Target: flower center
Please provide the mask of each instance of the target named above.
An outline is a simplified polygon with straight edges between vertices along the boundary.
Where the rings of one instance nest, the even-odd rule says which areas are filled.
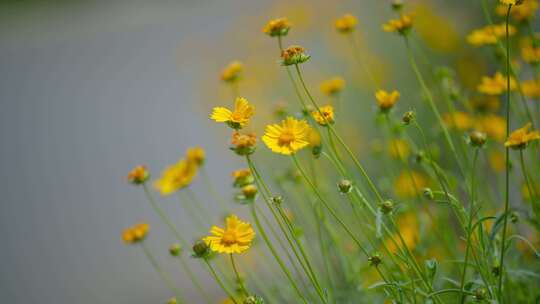
[[[241,112],[240,112],[234,111],[236,112],[233,112],[231,116],[231,120],[237,122],[241,120],[242,120],[243,116]]]
[[[278,144],[281,146],[288,145],[295,140],[294,134],[292,132],[288,131],[283,131],[285,132],[281,133],[278,139]]]
[[[222,238],[222,242],[226,245],[231,245],[235,243],[236,243],[236,235],[235,231],[228,230],[223,234]]]

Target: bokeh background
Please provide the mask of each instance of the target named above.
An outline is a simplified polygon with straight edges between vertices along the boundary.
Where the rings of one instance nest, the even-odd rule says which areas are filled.
[[[262,119],[255,121],[253,128],[260,133],[272,107],[294,98],[279,63],[276,43],[260,32],[267,19],[286,16],[295,24],[286,42],[304,45],[314,58],[305,66],[308,82],[315,87],[321,80],[336,75],[344,76],[350,84],[343,98],[353,104],[349,116],[360,127],[346,132],[357,150],[368,144],[370,128],[360,122],[373,119],[372,94],[355,65],[348,46],[332,27],[335,18],[347,12],[359,16],[362,55],[385,83],[413,99],[420,96],[406,65],[403,45],[396,37],[382,33],[381,24],[391,16],[389,1],[377,0],[334,1],[296,0],[284,1],[218,0],[10,1],[0,2],[0,232],[0,295],[2,303],[33,303],[52,304],[75,303],[162,303],[171,295],[139,251],[121,244],[120,231],[138,220],[146,220],[153,226],[149,243],[164,266],[171,271],[180,286],[187,284],[180,274],[178,265],[167,256],[166,248],[173,239],[146,203],[140,190],[126,184],[125,175],[135,164],[147,164],[156,177],[164,166],[177,160],[189,146],[200,145],[207,151],[209,177],[225,198],[232,197],[230,172],[242,166],[242,162],[227,150],[229,132],[208,121],[208,114],[213,106],[230,102],[230,90],[219,82],[219,72],[230,60],[239,59],[246,64],[246,76],[241,85],[242,94],[255,103]],[[478,1],[410,1],[426,18],[419,20],[419,32],[428,42],[435,58],[444,56],[446,63],[459,67],[470,61],[481,63],[464,44],[463,34],[482,23]],[[165,199],[160,202],[190,239],[206,232],[194,229],[175,201]],[[217,208],[200,184],[195,181],[194,190],[206,206],[215,212],[215,217],[207,220],[209,227],[227,211],[236,210],[242,215],[242,207],[231,204],[229,210]],[[224,296],[208,278],[208,290],[218,299]],[[184,289],[195,304],[199,300],[192,291]],[[202,269],[197,269],[202,277],[208,277]]]

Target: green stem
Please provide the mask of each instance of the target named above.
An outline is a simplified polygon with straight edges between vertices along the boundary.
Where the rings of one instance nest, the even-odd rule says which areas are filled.
[[[207,303],[213,303],[213,301],[199,282],[198,279],[189,266],[185,260],[183,256],[179,256],[178,259],[180,262],[181,266],[188,276],[196,288],[199,292],[205,299]]]
[[[209,261],[205,258],[203,258],[203,259],[205,263],[208,267],[210,271],[213,278],[227,295],[235,304],[239,304],[232,293],[227,289],[222,281],[219,277]]]
[[[146,184],[143,184],[142,186],[145,194],[151,206],[161,219],[168,227],[182,246],[186,246],[188,244],[185,240],[180,234],[175,226],[170,219],[163,211],[156,202],[150,192]]]
[[[374,91],[381,86],[379,84],[373,75],[359,55],[360,54],[360,50],[358,45],[357,40],[353,33],[352,33],[347,34],[347,35],[349,39],[352,49],[354,59],[357,61],[361,68],[368,77],[371,84],[372,88]]]
[[[232,267],[236,277],[238,285],[239,285],[240,289],[244,294],[245,296],[249,296],[249,293],[245,286],[244,282],[239,273],[237,268],[232,252],[230,255],[230,259]]]

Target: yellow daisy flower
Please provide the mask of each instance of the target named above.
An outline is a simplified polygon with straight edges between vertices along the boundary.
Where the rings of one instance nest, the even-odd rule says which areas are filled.
[[[346,14],[339,18],[335,21],[335,27],[339,32],[343,33],[347,33],[352,32],[355,28],[358,22],[357,18],[354,16],[350,14]]]
[[[531,80],[523,81],[521,85],[522,86],[523,94],[527,97],[533,99],[540,99],[540,82],[533,79],[534,80]]]
[[[240,129],[247,125],[250,119],[254,114],[254,108],[245,98],[239,97],[235,99],[235,106],[233,111],[223,107],[215,107],[210,117],[213,120],[217,122],[224,122],[228,124],[231,128],[236,129]]]
[[[282,124],[274,124],[266,126],[266,132],[262,139],[269,149],[276,153],[287,155],[295,153],[305,147],[309,145],[308,138],[311,128],[305,120],[297,120],[292,117],[288,117],[280,123]]]
[[[345,86],[345,81],[343,78],[339,77],[335,77],[324,81],[320,84],[320,89],[322,93],[328,96],[336,95],[337,94],[343,90]]]
[[[388,152],[391,157],[395,159],[407,159],[407,158],[410,154],[410,147],[407,141],[402,139],[393,139],[389,144],[388,148]]]
[[[226,82],[233,82],[239,80],[243,71],[243,64],[239,61],[234,61],[227,65],[221,74],[221,79]]]
[[[536,47],[532,44],[528,44],[528,45],[523,46],[521,50],[521,56],[525,62],[526,62],[530,64],[535,64],[540,62],[540,47]]]
[[[279,18],[271,20],[264,26],[262,31],[272,37],[279,36],[283,36],[287,35],[288,31],[290,30],[291,24],[287,18]]]
[[[145,223],[140,223],[130,227],[129,227],[124,230],[122,234],[122,238],[124,242],[128,244],[132,244],[143,241],[148,233],[150,227],[149,224]]]
[[[493,114],[489,114],[491,115],[487,115],[479,117],[475,120],[475,128],[479,131],[483,132],[487,134],[489,138],[493,139],[500,142],[504,141],[506,134],[506,119],[500,116]]]
[[[426,176],[420,172],[416,171],[407,172],[403,170],[394,183],[394,191],[399,198],[406,199],[413,198],[421,194],[423,188],[428,187],[428,180]]]
[[[447,126],[452,129],[454,129],[460,131],[464,131],[468,130],[472,127],[473,123],[473,120],[470,115],[464,112],[456,111],[457,112],[443,114],[442,118],[446,126]]]
[[[477,90],[481,93],[488,95],[499,95],[504,93],[507,89],[507,78],[498,72],[492,77],[486,76],[482,77],[482,82],[477,86]],[[517,86],[515,79],[514,80],[511,76],[510,81],[510,90],[515,90]]]
[[[235,215],[232,215],[226,218],[226,226],[224,229],[216,226],[213,226],[209,232],[213,235],[203,238],[212,251],[229,254],[236,253],[242,253],[249,249],[255,236],[255,233],[250,224],[242,221]]]
[[[189,185],[197,173],[197,166],[192,162],[185,160],[181,160],[173,165],[166,168],[163,172],[161,178],[155,181],[154,185],[155,189],[159,191],[161,195],[169,195]]]
[[[528,0],[521,3],[523,4],[512,8],[510,13],[513,19],[519,22],[525,21],[531,19],[535,14],[539,6],[538,0]],[[507,13],[508,7],[505,5],[499,5],[496,9],[496,13],[500,16],[504,17]]]
[[[318,124],[322,126],[326,126],[328,124],[333,124],[334,122],[334,110],[332,106],[331,105],[327,105],[319,108],[320,111],[316,110],[311,113],[313,118]]]
[[[526,125],[512,132],[505,143],[505,147],[509,147],[515,149],[522,149],[526,147],[529,142],[534,141],[540,139],[540,133],[537,131],[529,131],[532,125],[531,123],[527,123]]]
[[[200,166],[204,163],[205,159],[205,152],[203,148],[199,147],[190,147],[186,152],[186,160],[195,164],[198,166]]]
[[[383,25],[383,30],[386,32],[395,32],[401,34],[405,34],[409,31],[412,26],[412,20],[411,16],[407,15],[401,15],[399,19],[393,19],[389,20],[386,24]]]
[[[393,107],[400,97],[400,93],[399,92],[395,90],[391,92],[389,92],[382,90],[378,90],[375,94],[376,99],[379,107],[381,111],[385,112],[390,110]]]
[[[128,173],[127,178],[128,182],[137,185],[145,183],[150,177],[150,175],[146,167],[141,165],[136,167]]]
[[[498,39],[506,37],[506,24],[502,23],[503,24],[490,25],[474,30],[467,36],[467,41],[472,45],[477,47],[487,45],[493,45],[497,43]],[[513,26],[509,24],[509,35],[512,36],[517,33],[517,29]]]
[[[510,5],[518,5],[522,3],[524,1],[522,0],[499,0],[501,4]]]

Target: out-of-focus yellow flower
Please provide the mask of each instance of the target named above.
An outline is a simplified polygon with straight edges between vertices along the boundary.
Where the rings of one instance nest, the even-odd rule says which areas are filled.
[[[288,47],[281,52],[282,64],[282,65],[287,66],[291,65],[300,64],[308,60],[309,60],[310,56],[306,54],[305,53],[305,49],[302,47],[297,45],[293,45]]]
[[[478,95],[480,96],[476,96],[472,97],[469,101],[469,104],[476,110],[480,112],[497,112],[500,108],[501,103],[498,97],[499,96],[483,95]]]
[[[410,147],[407,141],[406,141],[402,139],[394,139],[389,143],[388,150],[389,155],[393,158],[398,159],[405,159],[409,156],[410,152]]]
[[[524,200],[530,200],[531,198],[531,194],[529,190],[529,188],[526,183],[524,183],[521,188],[521,190],[522,196]],[[540,194],[540,187],[537,185],[531,185],[533,195],[538,195],[539,192]]]
[[[394,32],[403,35],[407,34],[413,24],[411,16],[403,14],[404,15],[401,15],[399,19],[392,19],[390,20],[385,24],[382,27],[385,32]]]
[[[487,134],[489,138],[501,142],[505,140],[506,136],[506,119],[500,116],[493,114],[488,114],[490,115],[481,116],[475,119],[475,129],[476,129]]]
[[[509,5],[519,5],[523,3],[525,1],[523,0],[500,0],[498,1],[502,4]]]
[[[196,164],[183,159],[173,165],[168,167],[164,170],[160,179],[156,180],[154,184],[155,189],[159,191],[161,195],[169,195],[189,185],[193,180],[197,173],[198,166]]]
[[[288,117],[280,123],[282,124],[274,124],[266,126],[266,132],[262,139],[269,149],[276,153],[287,155],[293,154],[309,145],[308,138],[311,128],[305,120],[297,120],[292,117]]]
[[[249,223],[239,220],[236,215],[231,215],[226,218],[226,226],[224,229],[216,226],[213,226],[210,231],[212,235],[203,238],[203,241],[209,246],[211,250],[220,253],[232,254],[233,253],[242,253],[249,249],[255,236],[255,232]]]
[[[526,45],[521,48],[521,55],[524,61],[530,64],[536,64],[540,62],[540,47],[535,47],[534,45],[530,44]]]
[[[502,23],[504,24],[490,25],[486,26],[472,31],[467,37],[467,41],[472,45],[477,47],[487,45],[493,45],[497,43],[498,39],[506,37],[506,24]],[[513,26],[509,24],[509,35],[512,36],[517,33],[517,29]]]
[[[127,177],[128,182],[135,185],[139,185],[144,183],[150,178],[150,174],[145,166],[140,165],[131,170],[128,174]]]
[[[417,171],[402,171],[394,183],[394,191],[399,198],[405,199],[412,198],[416,197],[422,193],[423,188],[428,187],[428,180],[426,176],[422,173]]]
[[[316,130],[312,128],[311,127],[307,137],[307,141],[309,142],[309,146],[314,148],[322,146],[321,145],[321,137],[320,133]]]
[[[340,77],[336,77],[323,81],[320,85],[320,89],[322,93],[328,96],[332,96],[337,94],[341,92],[344,88],[346,83],[344,79]]]
[[[504,93],[507,89],[507,77],[503,76],[501,72],[497,72],[493,77],[486,76],[482,77],[482,82],[478,85],[477,90],[481,93],[488,95],[499,95]],[[516,82],[514,78],[510,77],[510,90],[515,90],[517,86]]]
[[[312,116],[317,123],[322,126],[326,126],[328,124],[333,124],[334,122],[334,110],[332,106],[330,105],[325,105],[327,106],[320,107],[319,110],[312,111]]]
[[[436,13],[437,11],[433,6],[428,3],[423,2],[414,6],[414,10],[412,14],[415,16],[414,20],[415,30],[428,45],[434,50],[447,53],[456,51],[460,47],[461,39],[453,23],[447,16],[441,15]]]
[[[502,153],[498,151],[493,151],[489,153],[488,158],[490,166],[492,170],[498,173],[502,172],[504,171],[506,166],[505,159],[505,155]]]
[[[529,131],[532,125],[531,123],[527,123],[526,125],[518,129],[511,133],[504,145],[513,149],[523,149],[532,141],[540,139],[540,133],[537,131]]]
[[[531,80],[523,81],[521,84],[522,90],[524,95],[529,98],[534,99],[540,99],[540,81],[537,81],[533,79]]]
[[[235,304],[235,303],[232,299],[228,298],[224,299],[221,303],[222,304]]]
[[[148,233],[150,227],[149,224],[145,223],[139,223],[135,225],[127,228],[123,231],[122,235],[122,239],[125,243],[130,244],[138,243],[139,242],[143,241]]]
[[[242,134],[238,132],[234,132],[232,138],[231,142],[232,146],[231,149],[241,156],[248,155],[252,154],[255,150],[257,139],[255,133]]]
[[[235,99],[235,107],[233,111],[223,107],[215,107],[210,117],[213,120],[217,122],[224,122],[228,124],[231,128],[236,129],[240,129],[247,125],[250,119],[254,114],[254,108],[245,98],[239,97]]]
[[[246,185],[247,184],[253,183],[254,180],[252,175],[250,169],[246,168],[244,169],[240,169],[233,172],[232,174],[233,180],[234,178],[233,185],[235,187],[241,187]]]
[[[263,27],[262,31],[272,37],[281,36],[285,36],[287,35],[289,30],[290,30],[291,24],[287,18],[279,18],[271,20]]]
[[[203,148],[199,147],[191,147],[187,149],[186,154],[186,160],[195,164],[198,166],[200,166],[204,163],[205,159],[205,152]]]
[[[335,28],[336,28],[338,32],[344,33],[348,33],[353,32],[358,22],[357,18],[354,16],[350,14],[346,14],[336,20],[335,23]]]
[[[389,92],[382,90],[378,90],[375,94],[376,100],[380,110],[384,112],[388,111],[393,107],[400,97],[400,93],[399,92],[395,90],[389,93]]]
[[[535,14],[539,6],[538,0],[526,0],[528,1],[523,1],[522,5],[517,6],[513,7],[510,13],[513,19],[519,22],[526,21],[532,18]],[[496,9],[496,13],[500,16],[506,16],[508,7],[504,5],[499,5]]]
[[[397,219],[396,223],[405,243],[410,250],[414,249],[418,243],[419,239],[419,225],[416,213],[408,212]],[[398,251],[398,248],[390,238],[385,242],[387,247],[390,252],[395,253]],[[395,240],[399,239],[397,235],[392,238]],[[401,246],[402,244],[397,240],[397,244]]]
[[[452,113],[447,113],[443,114],[442,118],[444,122],[449,128],[454,129],[458,131],[464,131],[468,130],[472,127],[473,123],[473,120],[469,114],[464,112],[458,111],[456,111]]]
[[[239,61],[233,61],[225,67],[221,74],[221,79],[226,82],[234,82],[240,79],[243,71],[243,64]]]

